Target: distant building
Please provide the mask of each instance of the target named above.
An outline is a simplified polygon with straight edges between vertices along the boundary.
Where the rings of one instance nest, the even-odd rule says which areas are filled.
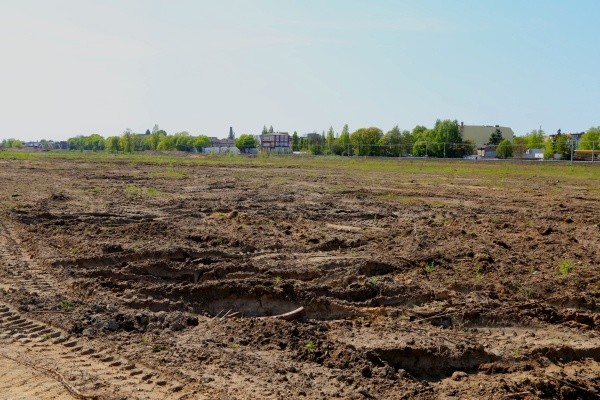
[[[240,154],[240,150],[235,146],[235,141],[232,139],[219,139],[215,137],[211,137],[211,146],[203,149],[204,154],[205,153],[228,154],[226,153],[235,154]]]
[[[506,139],[512,142],[514,135],[514,133],[512,129],[508,127],[503,127],[498,125],[492,126],[465,125],[461,122],[460,128],[459,128],[462,135],[462,140],[469,140],[475,143],[475,145],[479,148],[489,143],[490,136],[498,129],[501,131],[503,139]]]
[[[490,145],[485,145],[478,148],[477,149],[477,156],[483,158],[495,158],[497,157],[496,150],[496,146]]]
[[[522,158],[531,159],[543,159],[544,157],[544,149],[540,148],[536,148],[538,149],[527,149],[524,154]]]
[[[31,149],[40,149],[42,146],[40,142],[36,141],[31,141],[29,142],[23,142],[23,146],[26,148]]]
[[[275,132],[273,133],[262,134],[260,137],[260,149],[267,152],[274,153],[292,153],[292,139],[288,132]]]
[[[313,133],[308,133],[302,136],[303,137],[312,140],[317,140],[317,141],[322,139],[322,135],[315,132]]]
[[[571,137],[569,138],[574,141],[574,148],[577,148],[582,137],[585,133],[586,132],[581,132],[579,133],[573,133],[567,134]]]

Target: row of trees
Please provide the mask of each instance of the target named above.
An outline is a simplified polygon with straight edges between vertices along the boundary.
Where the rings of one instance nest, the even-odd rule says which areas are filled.
[[[23,148],[23,144],[20,140],[12,138],[8,138],[10,139],[4,139],[0,144],[1,147],[8,148],[17,148],[15,149]]]
[[[292,136],[292,147],[294,151],[305,151],[315,154],[374,156],[390,156],[395,157],[406,155],[440,157],[460,157],[473,154],[476,145],[462,138],[458,121],[454,120],[437,120],[433,128],[418,125],[411,131],[399,129],[397,125],[385,133],[377,127],[361,128],[351,133],[346,124],[338,135],[331,126],[327,132],[300,137],[295,131]],[[67,140],[67,145],[70,150],[88,151],[129,152],[149,150],[170,151],[201,151],[213,145],[212,140],[204,135],[194,136],[185,131],[170,135],[155,125],[152,131],[148,130],[143,134],[134,133],[128,129],[120,136],[112,136],[105,138],[98,134],[74,137]],[[515,136],[512,141],[503,138],[500,130],[496,129],[490,136],[488,144],[496,146],[496,155],[501,158],[520,156],[528,149],[543,149],[546,158],[551,158],[558,154],[568,159],[572,150],[571,136],[560,133],[547,137],[542,129],[535,129],[523,136]],[[578,144],[578,149],[587,150],[600,150],[600,127],[592,127],[583,136]],[[243,152],[258,147],[257,137],[251,135],[242,135],[235,140],[235,145]],[[23,148],[23,143],[16,139],[6,139],[1,142],[1,148]],[[274,133],[274,128],[265,126],[262,133]]]
[[[350,133],[346,124],[338,136],[331,126],[327,132],[323,131],[321,135],[313,134],[300,139],[295,131],[292,138],[292,146],[294,151],[307,151],[314,154],[354,155],[365,156],[392,156],[396,157],[407,154],[418,156],[447,157],[461,157],[468,154],[472,154],[475,146],[472,142],[464,141],[461,134],[458,121],[446,120],[437,120],[432,130],[418,124],[412,131],[406,130],[402,131],[396,126],[384,134],[382,130],[376,127],[362,128]]]
[[[94,134],[87,136],[79,136],[67,139],[68,150],[91,151],[107,151],[113,153],[123,152],[128,153],[136,151],[156,150],[161,151],[196,151],[201,152],[205,149],[213,145],[212,140],[208,137],[204,135],[200,135],[194,136],[184,131],[169,135],[166,131],[159,129],[157,124],[151,133],[148,129],[144,134],[133,133],[129,128],[120,136],[110,136],[106,138],[98,134]],[[257,147],[257,142],[253,135],[242,135],[236,139],[235,144],[241,150]]]
[[[173,151],[194,151],[192,150],[202,151],[203,148],[210,147],[212,141],[205,135],[193,136],[186,132],[180,132],[173,135],[168,135],[164,130],[158,130],[144,134],[137,134],[128,129],[120,136],[112,136],[105,138],[98,134],[94,134],[87,136],[79,136],[67,139],[68,150],[108,151],[113,153],[150,150]]]
[[[384,134],[378,127],[362,128],[350,134],[346,124],[342,130],[341,134],[337,135],[332,128],[319,134],[311,134],[307,137],[299,137],[295,131],[292,138],[293,151],[306,151],[313,154],[359,155],[382,156],[400,156],[406,154],[417,156],[445,157],[450,158],[474,154],[475,144],[462,138],[458,122],[450,120],[437,120],[432,130],[418,124],[412,131],[405,130],[401,131],[397,125]],[[542,129],[535,129],[523,136],[515,136],[512,141],[502,137],[502,131],[497,128],[490,136],[487,144],[495,146],[497,158],[521,157],[528,149],[543,149],[546,158],[553,158],[556,153],[563,158],[570,158],[571,146],[571,135],[561,134],[546,136]],[[575,149],[590,150],[595,149],[600,151],[600,127],[592,127],[583,135]]]

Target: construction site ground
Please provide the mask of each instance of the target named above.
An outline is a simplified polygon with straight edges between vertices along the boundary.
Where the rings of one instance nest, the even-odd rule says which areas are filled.
[[[296,157],[234,157],[163,155],[116,156],[91,154],[1,152],[0,163],[0,399],[591,399],[600,397],[600,165],[539,162],[486,162],[470,160],[426,160]]]

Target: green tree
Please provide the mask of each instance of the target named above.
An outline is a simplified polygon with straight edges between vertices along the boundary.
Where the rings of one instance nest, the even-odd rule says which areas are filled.
[[[328,154],[334,154],[335,152],[335,134],[332,126],[331,125],[328,131],[327,130],[326,139],[326,146]]]
[[[355,154],[361,156],[375,156],[379,155],[379,147],[378,145],[383,133],[380,128],[374,127],[368,128],[361,128],[351,134],[350,139]]]
[[[465,155],[472,154],[474,145],[470,142],[463,142],[458,122],[457,120],[439,120],[438,118],[433,129],[428,129],[423,126],[416,126],[412,134],[414,142],[413,149],[413,155],[418,156],[447,157],[461,157]]]
[[[524,137],[528,138],[527,139],[527,149],[538,149],[545,148],[545,132],[541,129],[534,129]]]
[[[525,151],[528,147],[528,139],[524,136],[514,136],[513,139],[513,156],[516,157],[523,157]]]
[[[379,142],[381,149],[381,155],[397,157],[402,153],[400,146],[403,140],[402,133],[398,127],[398,124],[389,131],[384,134],[381,138]]]
[[[561,159],[570,159],[571,155],[571,143],[569,137],[565,134],[557,134],[554,138],[554,152],[560,155]]]
[[[22,142],[19,140],[14,138],[10,138],[2,141],[3,146],[7,148],[22,148],[23,146]]]
[[[193,144],[196,149],[199,153],[203,151],[203,149],[210,147],[212,143],[210,139],[207,136],[203,135],[199,135],[194,138],[194,142]]]
[[[274,130],[272,124],[269,128],[268,133],[274,133]]]
[[[162,137],[167,136],[167,133],[163,130],[154,130],[153,128],[153,131],[150,136],[149,141],[150,150],[157,150],[158,148],[158,144],[159,144]]]
[[[292,136],[292,150],[295,151],[299,151],[300,149],[300,142],[299,137],[296,131],[295,130]]]
[[[97,134],[93,134],[91,135],[83,138],[84,142],[85,150],[99,151],[103,151],[105,147],[105,140],[101,135]]]
[[[544,145],[544,149],[543,156],[544,154],[544,159],[553,159],[555,154],[555,148],[553,140],[547,140]]]
[[[511,142],[507,139],[503,139],[498,145],[496,149],[496,154],[498,158],[509,158],[513,156],[513,146]]]
[[[157,147],[157,150],[162,151],[175,151],[176,149],[176,141],[174,137],[172,136],[165,135],[160,137],[160,140]]]
[[[69,150],[76,150],[83,151],[84,149],[83,137],[81,136],[76,136],[78,137],[68,138],[67,141],[67,145]]]
[[[428,139],[431,133],[431,131],[426,127],[421,125],[417,125],[412,131],[412,136],[414,141],[422,141]]]
[[[188,132],[184,131],[180,132],[174,134],[173,136],[175,143],[176,150],[181,151],[191,151],[194,146],[194,139]]]
[[[578,149],[583,150],[600,150],[600,126],[598,127],[592,127],[586,131],[586,132],[581,138],[578,145]]]
[[[112,136],[105,139],[105,150],[111,153],[117,153],[121,150],[120,146],[121,140],[120,142],[120,137],[116,136]]]
[[[242,134],[235,140],[235,144],[238,149],[240,149],[241,152],[245,153],[249,151],[249,149],[256,148],[257,144],[258,144],[254,136],[249,134]]]
[[[264,135],[268,133],[268,130],[265,124],[263,127],[262,134]]]
[[[342,129],[342,130],[338,139],[338,148],[340,152],[339,154],[342,155],[352,155],[352,152],[350,136],[348,124],[345,124]]]
[[[123,133],[121,137],[121,148],[124,153],[131,153],[135,150],[133,134],[129,128],[128,127]]]
[[[438,118],[432,131],[428,131],[429,140],[427,152],[429,156],[438,157],[460,157],[464,155],[464,151],[461,145],[462,141],[459,125],[457,120],[439,120]]]
[[[488,144],[491,145],[497,145],[503,141],[504,139],[501,131],[499,128],[495,128],[494,132],[491,135],[488,141]]]

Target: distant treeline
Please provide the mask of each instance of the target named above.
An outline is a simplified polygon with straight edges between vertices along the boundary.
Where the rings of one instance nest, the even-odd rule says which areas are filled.
[[[306,152],[317,155],[401,156],[405,155],[439,157],[461,157],[475,153],[475,144],[462,138],[458,120],[437,120],[433,128],[417,125],[411,131],[399,129],[397,125],[385,133],[378,127],[361,128],[351,133],[346,124],[338,135],[331,126],[327,131],[300,136],[295,131],[292,136],[292,150]],[[66,141],[66,146],[69,150],[88,151],[105,151],[113,153],[151,150],[168,151],[201,151],[214,145],[210,137],[203,135],[194,136],[185,131],[171,135],[155,126],[152,131],[148,130],[144,133],[134,133],[128,129],[119,136],[104,137],[98,134],[72,137]],[[515,136],[512,142],[502,137],[500,130],[496,129],[490,136],[488,143],[497,147],[498,157],[511,157],[517,152],[522,152],[528,149],[543,149],[546,158],[552,158],[556,153],[567,159],[573,147],[570,135],[558,133],[547,137],[542,129],[533,130],[524,136]],[[600,127],[592,127],[578,140],[577,149],[586,150],[600,149]],[[257,147],[259,143],[254,135],[244,134],[235,139],[235,146],[243,150]],[[6,139],[1,142],[3,148],[23,148],[23,143],[16,139]],[[40,140],[41,148],[47,148],[49,141]],[[272,125],[267,131],[266,125],[262,133],[273,133]]]
[[[417,156],[428,155],[434,157],[461,157],[474,152],[475,143],[463,140],[457,120],[437,120],[432,130],[418,124],[412,131],[405,130],[401,131],[396,125],[391,130],[385,133],[378,127],[362,128],[350,133],[347,125],[344,125],[340,134],[336,134],[332,126],[327,132],[310,134],[305,137],[299,137],[295,131],[292,137],[292,147],[294,151],[304,151],[314,154],[375,156],[400,156],[406,154]],[[449,143],[453,146],[444,146]]]

